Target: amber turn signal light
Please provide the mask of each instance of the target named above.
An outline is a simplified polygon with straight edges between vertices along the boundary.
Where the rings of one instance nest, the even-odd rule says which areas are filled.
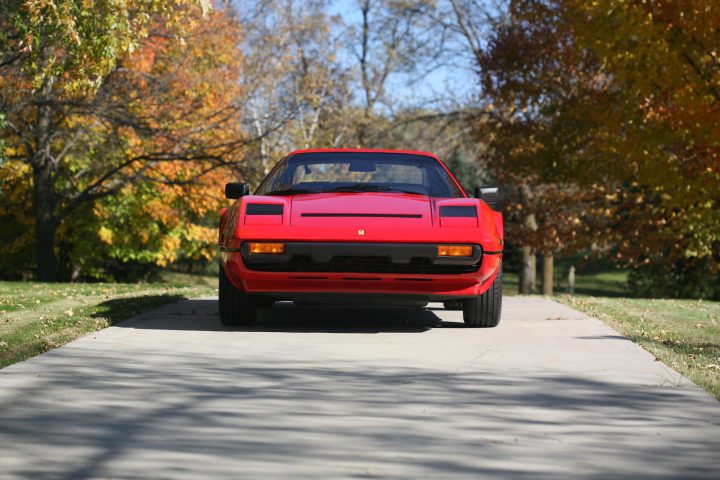
[[[471,257],[473,254],[473,246],[449,245],[438,245],[438,256],[465,257]]]
[[[283,254],[285,249],[285,243],[262,243],[250,242],[249,245],[249,252],[252,254]]]

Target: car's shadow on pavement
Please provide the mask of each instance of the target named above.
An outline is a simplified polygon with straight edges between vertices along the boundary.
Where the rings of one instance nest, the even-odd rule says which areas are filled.
[[[435,328],[445,328],[464,327],[459,316],[457,322],[445,321],[436,314],[435,309],[390,307],[356,306],[295,305],[291,302],[277,302],[272,308],[259,308],[256,322],[249,326],[224,327],[219,321],[217,303],[216,299],[198,299],[185,301],[159,308],[118,324],[119,327],[142,329],[184,330],[213,331],[298,332],[357,333],[361,334],[387,332],[423,333]]]

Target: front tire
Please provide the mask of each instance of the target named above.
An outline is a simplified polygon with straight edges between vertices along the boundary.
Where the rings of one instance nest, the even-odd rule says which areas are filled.
[[[226,326],[243,326],[250,325],[255,321],[257,308],[256,300],[250,295],[236,288],[229,280],[221,264],[219,271],[219,315],[221,323]]]
[[[502,296],[502,265],[501,263],[496,277],[491,286],[484,294],[463,301],[463,318],[466,325],[472,328],[489,328],[496,327],[499,323],[501,314]]]

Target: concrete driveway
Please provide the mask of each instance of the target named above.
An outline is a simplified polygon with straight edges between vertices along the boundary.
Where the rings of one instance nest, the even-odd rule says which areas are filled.
[[[164,307],[25,362],[0,370],[0,477],[49,478],[442,478],[720,478],[720,403],[599,321],[553,302],[537,298],[507,298],[500,328],[486,330],[461,328],[461,313],[438,310],[296,307],[284,303],[264,313],[253,329],[231,331],[220,327],[215,299],[195,300]]]

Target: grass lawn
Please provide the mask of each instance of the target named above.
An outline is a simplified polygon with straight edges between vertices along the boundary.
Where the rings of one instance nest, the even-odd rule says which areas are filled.
[[[630,298],[624,287],[627,271],[613,271],[577,275],[575,292],[573,296],[565,294],[565,284],[556,285],[557,294],[553,299],[600,319],[712,394],[720,400],[720,302],[687,300]],[[508,272],[504,277],[504,295],[516,295],[518,290],[518,275]]]
[[[176,286],[201,286],[210,287],[217,290],[218,281],[218,277],[217,273],[211,274],[193,274],[185,273],[169,270],[163,270],[158,273],[157,280],[158,283]]]
[[[0,368],[55,348],[86,334],[127,319],[146,310],[184,299],[216,293],[216,288],[204,285],[196,286],[176,286],[160,284],[72,284],[66,283],[48,284],[24,282],[0,282]]]
[[[576,274],[575,295],[587,295],[612,297],[627,296],[625,285],[627,281],[627,271],[623,270],[615,270],[592,273]],[[518,295],[518,290],[519,282],[517,273],[503,272],[503,293],[506,295]],[[555,288],[556,293],[565,293],[567,285],[565,279],[559,280],[556,277]],[[537,284],[539,293],[540,290],[540,272],[538,272]]]
[[[554,299],[602,320],[676,370],[712,394],[720,400],[720,302],[692,300],[593,297],[561,295]]]

